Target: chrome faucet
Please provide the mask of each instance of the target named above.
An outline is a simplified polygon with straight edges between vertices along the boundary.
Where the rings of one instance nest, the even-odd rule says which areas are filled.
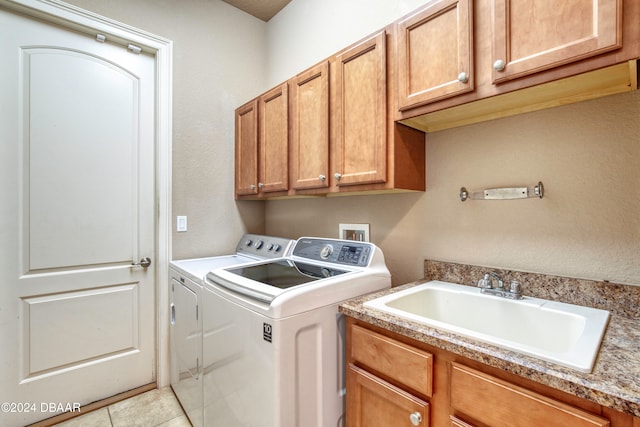
[[[513,280],[510,283],[509,289],[504,289],[504,281],[497,273],[492,272],[490,273],[485,273],[483,279],[479,279],[477,286],[481,288],[481,293],[483,293],[513,299],[521,299],[522,295],[520,285],[517,281]],[[495,288],[493,285],[493,277],[499,282]]]

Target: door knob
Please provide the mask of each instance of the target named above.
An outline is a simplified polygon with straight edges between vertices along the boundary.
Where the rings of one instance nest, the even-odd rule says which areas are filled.
[[[137,263],[132,263],[131,266],[139,266],[144,268],[148,268],[151,264],[151,259],[148,257],[144,257]]]

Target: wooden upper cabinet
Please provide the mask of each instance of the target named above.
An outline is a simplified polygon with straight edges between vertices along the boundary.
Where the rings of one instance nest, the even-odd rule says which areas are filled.
[[[335,78],[332,82],[332,91],[334,95],[332,118],[334,131],[333,164],[333,177],[337,186],[344,186],[386,182],[387,178],[387,81],[386,32],[383,31],[335,57]]]
[[[235,178],[236,196],[251,195],[257,195],[258,189],[258,101],[255,99],[235,110],[235,118]]]
[[[622,0],[492,0],[493,66],[493,82],[498,83],[510,80],[598,55],[622,47]]]
[[[286,191],[288,187],[288,163],[289,117],[288,83],[284,83],[266,93],[259,98],[259,160],[259,179],[258,186],[260,192],[269,192]]]
[[[441,0],[431,2],[414,14],[396,23],[398,68],[398,109],[403,110],[472,91],[474,87],[473,11],[472,0]]]
[[[294,77],[291,84],[292,91],[291,118],[292,135],[291,140],[291,165],[292,185],[293,189],[308,189],[328,187],[329,181],[327,176],[329,172],[329,64],[325,61]]]

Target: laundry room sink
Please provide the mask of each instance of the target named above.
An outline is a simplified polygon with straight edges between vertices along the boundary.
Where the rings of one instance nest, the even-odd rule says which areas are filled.
[[[363,303],[365,307],[376,309],[405,319],[452,332],[585,372],[592,371],[609,318],[609,311],[530,297],[514,300],[481,293],[479,288],[438,281],[431,281]]]

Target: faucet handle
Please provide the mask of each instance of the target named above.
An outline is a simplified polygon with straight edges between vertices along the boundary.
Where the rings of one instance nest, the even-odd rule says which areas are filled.
[[[509,290],[509,292],[515,295],[521,295],[521,287],[519,283],[515,280],[511,280]]]
[[[492,281],[489,274],[488,273],[484,275],[483,279],[480,279],[477,284],[478,287],[486,289],[491,289],[492,287]]]

